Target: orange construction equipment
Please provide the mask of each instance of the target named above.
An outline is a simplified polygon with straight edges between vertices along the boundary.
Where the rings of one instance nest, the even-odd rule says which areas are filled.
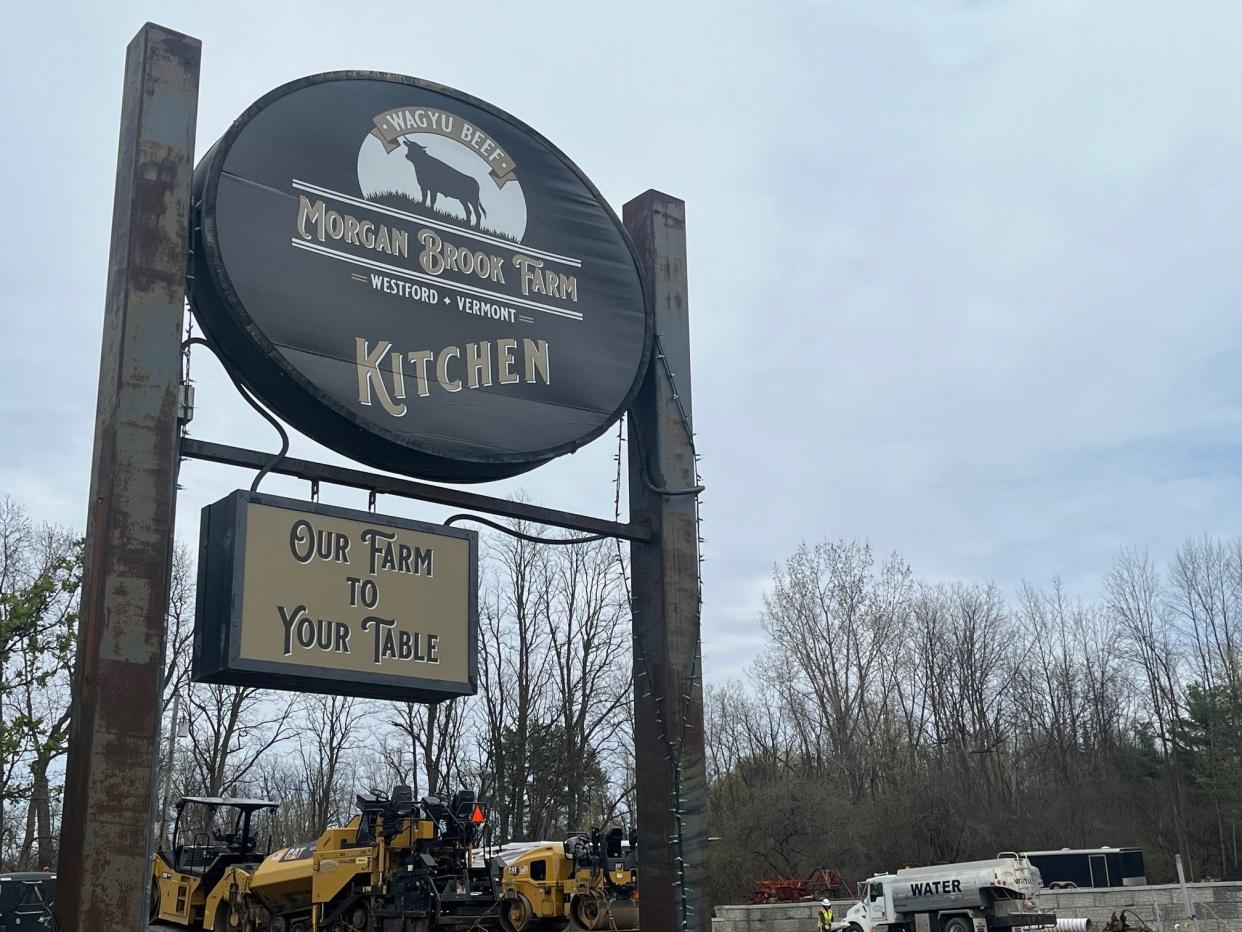
[[[844,880],[837,869],[819,868],[806,878],[787,878],[757,880],[755,892],[748,898],[751,903],[795,902],[806,900],[817,900],[826,896],[839,899],[854,898],[854,891]]]

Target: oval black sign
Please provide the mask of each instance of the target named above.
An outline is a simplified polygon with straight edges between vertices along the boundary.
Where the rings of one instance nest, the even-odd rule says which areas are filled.
[[[629,407],[650,353],[652,318],[637,260],[619,220],[587,178],[557,148],[517,119],[461,92],[408,77],[368,72],[340,72],[308,77],[272,91],[243,114],[198,165],[193,183],[199,212],[190,300],[197,318],[234,373],[289,423],[338,452],[377,467],[444,481],[481,481],[516,475],[595,439]]]

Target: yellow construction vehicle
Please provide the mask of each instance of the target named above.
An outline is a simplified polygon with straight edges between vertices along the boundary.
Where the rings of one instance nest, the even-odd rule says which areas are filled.
[[[214,929],[210,918],[222,894],[218,888],[222,879],[236,867],[255,867],[270,853],[270,842],[261,843],[257,814],[278,808],[278,804],[267,800],[218,797],[185,797],[177,803],[170,848],[156,851],[152,861],[151,896],[151,920],[161,920],[196,929]]]
[[[213,932],[558,932],[569,929],[624,930],[637,927],[637,878],[632,846],[627,852],[620,830],[573,835],[564,842],[522,845],[498,853],[481,847],[487,811],[472,792],[459,792],[446,802],[433,797],[415,801],[409,787],[397,786],[390,796],[357,797],[359,812],[343,827],[329,828],[315,842],[272,852],[260,860],[249,820],[254,811],[276,804],[258,800],[192,799],[179,805],[172,852],[156,856],[157,917]],[[238,812],[231,831],[194,833],[190,846],[177,843],[184,828],[181,809],[192,804]]]
[[[614,828],[604,833],[597,830],[572,835],[562,843],[544,843],[536,845],[507,860],[503,867],[499,916],[503,932],[560,932],[564,930],[630,930],[638,928],[638,889],[636,860],[632,843],[626,851],[621,828]]]
[[[492,930],[497,928],[497,866],[476,862],[473,850],[487,816],[472,792],[458,792],[448,803],[432,797],[415,802],[409,787],[397,786],[390,797],[358,798],[359,813],[345,827],[328,829],[315,843],[274,852],[255,868],[235,867],[225,874],[216,888],[222,895],[213,915],[204,916],[220,932],[427,932],[431,930]]]

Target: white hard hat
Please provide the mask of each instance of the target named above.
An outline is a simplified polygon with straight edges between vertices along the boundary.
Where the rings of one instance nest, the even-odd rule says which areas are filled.
[[[824,898],[821,902],[821,906],[829,907],[831,906],[831,902],[829,898]]]

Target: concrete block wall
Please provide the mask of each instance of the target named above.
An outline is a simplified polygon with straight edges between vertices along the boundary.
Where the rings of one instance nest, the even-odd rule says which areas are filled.
[[[716,906],[712,926],[713,932],[815,932],[817,903],[804,903]],[[846,909],[849,904],[843,904]]]
[[[1159,932],[1242,932],[1242,882],[1188,884],[1198,918],[1197,928],[1188,922],[1181,889],[1177,884],[1134,887],[1058,890],[1042,892],[1038,898],[1040,906],[1064,918],[1090,918],[1101,931],[1112,913],[1128,910],[1137,914]],[[816,903],[720,906],[715,909],[712,932],[815,932]],[[849,904],[842,902],[835,904],[838,919],[842,917]]]
[[[1234,882],[1189,884],[1188,889],[1198,920],[1198,929],[1189,923],[1181,889],[1177,884],[1111,888],[1084,888],[1043,892],[1039,896],[1040,905],[1065,918],[1086,917],[1101,927],[1114,911],[1131,910],[1159,932],[1184,932],[1242,932],[1242,883]]]

